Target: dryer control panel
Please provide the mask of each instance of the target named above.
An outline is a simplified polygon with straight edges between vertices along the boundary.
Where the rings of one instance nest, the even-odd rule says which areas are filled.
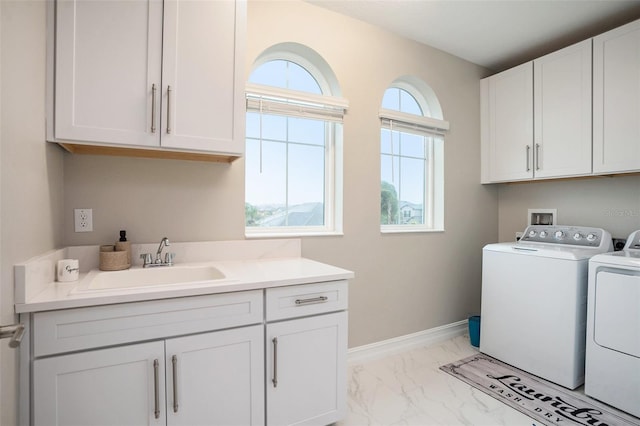
[[[637,230],[630,234],[625,245],[624,250],[639,250],[640,252],[640,230]]]
[[[540,225],[530,225],[525,230],[520,242],[532,242],[568,245],[583,247],[589,247],[606,248],[613,243],[610,234],[606,231],[600,228],[596,228],[576,226],[566,226],[556,225],[552,226]],[[638,248],[640,248],[640,231],[638,237]]]

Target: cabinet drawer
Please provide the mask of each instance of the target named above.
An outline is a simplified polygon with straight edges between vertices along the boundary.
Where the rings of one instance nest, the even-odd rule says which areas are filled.
[[[270,321],[344,310],[348,308],[348,284],[346,280],[340,281],[272,288],[266,290],[266,320]]]
[[[34,357],[52,354],[174,336],[215,330],[253,324],[261,323],[263,318],[263,299],[261,290],[252,291],[131,303],[36,313],[33,317]]]

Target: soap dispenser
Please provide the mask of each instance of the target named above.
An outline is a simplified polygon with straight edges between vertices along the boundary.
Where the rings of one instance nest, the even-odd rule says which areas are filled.
[[[131,244],[128,240],[127,242],[126,234],[126,230],[120,230],[120,239],[115,244],[115,251],[126,251],[127,253],[127,261],[130,267],[131,263]]]

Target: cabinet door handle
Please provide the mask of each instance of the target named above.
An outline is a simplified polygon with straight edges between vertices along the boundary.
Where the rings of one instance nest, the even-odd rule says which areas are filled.
[[[154,371],[154,414],[156,419],[160,418],[159,399],[159,362],[156,358],[153,363]]]
[[[321,296],[312,298],[304,299],[296,299],[295,302],[296,305],[310,304],[319,303],[323,303],[327,301],[328,297],[324,296]]]
[[[178,401],[178,396],[177,373],[177,365],[178,361],[176,355],[172,355],[172,365],[173,387],[173,409],[174,413],[177,413],[178,411],[179,406]]]
[[[171,133],[171,120],[170,116],[171,112],[171,94],[172,90],[170,85],[167,88],[167,122],[166,133],[169,134]]]
[[[155,84],[152,84],[152,98],[151,119],[151,133],[155,133],[156,129],[156,93],[157,89]]]
[[[277,353],[278,341],[277,337],[272,338],[273,348],[273,376],[272,380],[273,386],[276,389],[278,380],[277,379]]]
[[[540,154],[540,144],[536,144],[535,159],[535,166],[536,170],[540,170],[539,162]]]
[[[527,172],[531,170],[530,165],[530,150],[531,148],[528,144],[526,147],[526,170]]]

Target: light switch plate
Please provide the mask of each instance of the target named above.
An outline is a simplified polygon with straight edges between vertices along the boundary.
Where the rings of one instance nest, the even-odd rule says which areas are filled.
[[[92,209],[81,208],[83,209],[74,209],[74,216],[75,232],[92,232],[93,228]]]

